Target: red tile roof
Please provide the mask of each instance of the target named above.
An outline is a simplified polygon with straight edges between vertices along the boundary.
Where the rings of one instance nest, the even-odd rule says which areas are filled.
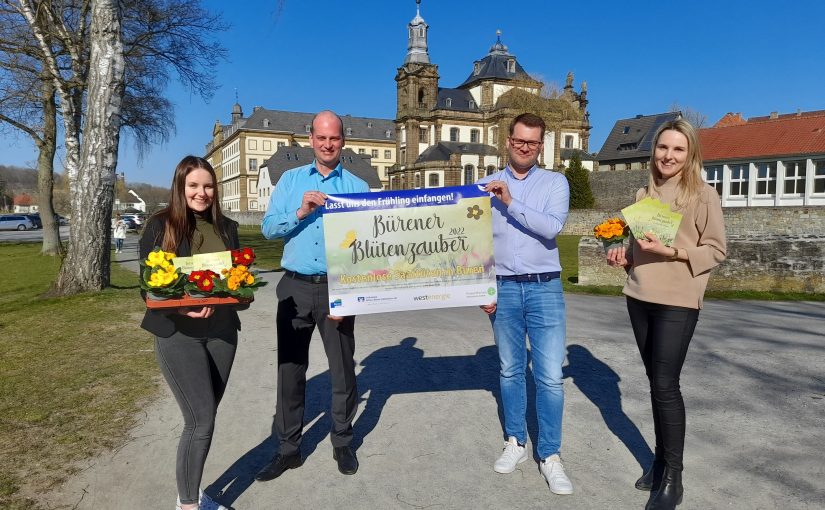
[[[825,110],[793,114],[779,115],[775,118],[767,117],[755,117],[742,124],[708,128],[699,130],[700,143],[704,162],[736,159],[747,159],[778,156],[789,156],[813,154],[825,154]]]
[[[13,196],[13,204],[21,206],[28,206],[32,205],[33,201],[32,197],[28,194],[22,194]]]

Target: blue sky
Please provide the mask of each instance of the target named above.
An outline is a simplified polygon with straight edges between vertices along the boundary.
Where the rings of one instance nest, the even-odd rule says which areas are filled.
[[[429,25],[429,50],[431,61],[439,66],[441,87],[456,87],[471,73],[473,61],[486,55],[500,28],[503,41],[529,74],[561,86],[568,71],[575,73],[575,89],[587,80],[591,129],[590,152],[598,152],[616,119],[668,111],[675,102],[703,113],[711,125],[728,112],[740,112],[746,117],[779,113],[825,109],[825,2],[813,0],[766,1],[762,0],[626,1],[586,1],[524,0],[518,3],[481,0],[422,0],[421,14]],[[280,10],[276,0],[246,0],[228,8],[228,1],[206,0],[205,5],[222,13],[231,27],[219,35],[229,53],[229,61],[221,63],[215,78],[220,87],[209,104],[173,84],[167,92],[176,105],[177,133],[169,143],[155,147],[140,161],[128,136],[123,140],[118,171],[125,172],[127,181],[168,186],[175,165],[186,153],[202,154],[216,119],[227,124],[236,92],[246,115],[257,105],[272,109],[312,112],[329,107],[339,113],[393,119],[396,107],[395,73],[406,53],[406,26],[415,14],[415,0],[284,0]],[[33,165],[36,155],[27,138],[5,134],[0,164]]]

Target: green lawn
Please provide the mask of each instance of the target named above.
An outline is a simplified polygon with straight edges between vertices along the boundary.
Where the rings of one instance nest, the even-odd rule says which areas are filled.
[[[39,243],[0,244],[0,257],[7,268],[0,291],[0,450],[0,509],[38,509],[38,495],[54,487],[75,470],[74,462],[122,444],[143,402],[155,393],[158,379],[150,335],[138,327],[144,308],[139,296],[135,274],[112,265],[112,282],[115,287],[98,293],[84,294],[62,299],[40,297],[48,288],[59,268],[59,259],[39,255]]]

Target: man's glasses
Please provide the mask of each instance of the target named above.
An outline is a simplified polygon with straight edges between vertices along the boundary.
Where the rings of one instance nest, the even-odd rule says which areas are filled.
[[[510,137],[509,139],[512,146],[519,149],[523,148],[526,145],[528,149],[533,150],[537,148],[542,142],[540,141],[529,140],[525,140],[517,138]]]

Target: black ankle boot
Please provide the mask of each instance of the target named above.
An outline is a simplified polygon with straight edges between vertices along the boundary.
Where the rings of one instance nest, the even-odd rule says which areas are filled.
[[[646,510],[672,510],[682,502],[683,491],[681,471],[677,471],[667,466],[664,471],[662,481],[658,492],[655,494],[646,507]]]
[[[644,491],[658,490],[666,464],[664,460],[659,459],[655,459],[651,466],[635,483],[635,488]]]

